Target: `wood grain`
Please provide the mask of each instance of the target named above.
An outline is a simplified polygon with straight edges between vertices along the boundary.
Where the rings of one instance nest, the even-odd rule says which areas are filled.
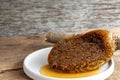
[[[1,73],[0,74],[0,80],[33,80],[31,79],[25,75],[25,72],[24,74],[23,69],[18,69],[16,70],[11,70],[5,71]]]
[[[0,75],[5,74],[2,72],[6,71],[6,72],[8,71],[9,72],[13,70],[13,71],[19,69],[21,69],[23,65],[23,61],[26,56],[32,52],[36,50],[50,46],[54,45],[45,41],[45,36],[44,34],[42,35],[31,36],[21,37],[5,38],[0,38]]]

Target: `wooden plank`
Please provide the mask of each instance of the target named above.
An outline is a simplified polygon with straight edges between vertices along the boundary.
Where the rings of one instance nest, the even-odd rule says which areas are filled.
[[[42,48],[47,47],[52,45],[51,43],[47,43],[45,40],[45,35],[35,35],[37,36],[22,37],[5,38],[1,38],[0,41],[0,65],[1,63],[0,67],[0,71],[11,69],[13,69],[22,68],[22,64],[25,57],[26,56],[30,53],[34,51]]]
[[[27,77],[24,73],[22,69],[20,69],[16,70],[5,71],[1,73],[0,74],[0,80],[31,80],[31,79]]]

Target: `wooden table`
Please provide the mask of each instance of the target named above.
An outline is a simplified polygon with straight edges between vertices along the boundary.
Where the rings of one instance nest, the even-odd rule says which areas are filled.
[[[32,52],[36,50],[50,46],[54,45],[53,44],[45,41],[45,34],[40,34],[42,35],[30,36],[23,36],[19,37],[5,38],[0,38],[0,80],[31,80],[31,79],[27,77],[23,71],[22,67],[23,65],[23,61],[26,56]],[[113,56],[115,63],[115,68],[114,73],[106,80],[119,80],[120,78],[119,73],[120,75],[120,51],[116,51]]]
[[[42,35],[34,36],[28,37],[30,36],[25,37],[21,37],[5,38],[1,38],[0,41],[0,80],[30,80],[24,73],[22,68],[23,64],[23,61],[26,56],[32,52],[36,50],[50,46],[54,45],[45,41],[45,36],[44,34]]]

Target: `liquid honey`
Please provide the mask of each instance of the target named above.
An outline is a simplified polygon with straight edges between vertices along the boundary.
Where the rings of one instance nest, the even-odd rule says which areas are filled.
[[[62,73],[51,70],[48,65],[44,65],[44,66],[40,68],[40,73],[47,76],[51,77],[62,78],[80,78],[94,75],[99,73],[100,71],[100,69],[99,69],[92,71],[81,73]]]

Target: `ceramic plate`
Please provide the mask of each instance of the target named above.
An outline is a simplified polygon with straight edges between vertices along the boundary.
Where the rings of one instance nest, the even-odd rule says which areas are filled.
[[[32,53],[25,58],[23,66],[24,71],[26,74],[26,75],[35,80],[103,80],[107,78],[113,73],[114,67],[114,63],[113,59],[112,59],[104,65],[101,67],[101,69],[100,73],[99,73],[96,75],[86,77],[80,78],[58,78],[50,77],[43,75],[39,72],[40,68],[45,65],[49,63],[47,61],[48,55],[49,53],[52,48],[53,47],[48,47],[50,48],[46,48],[38,50]]]

